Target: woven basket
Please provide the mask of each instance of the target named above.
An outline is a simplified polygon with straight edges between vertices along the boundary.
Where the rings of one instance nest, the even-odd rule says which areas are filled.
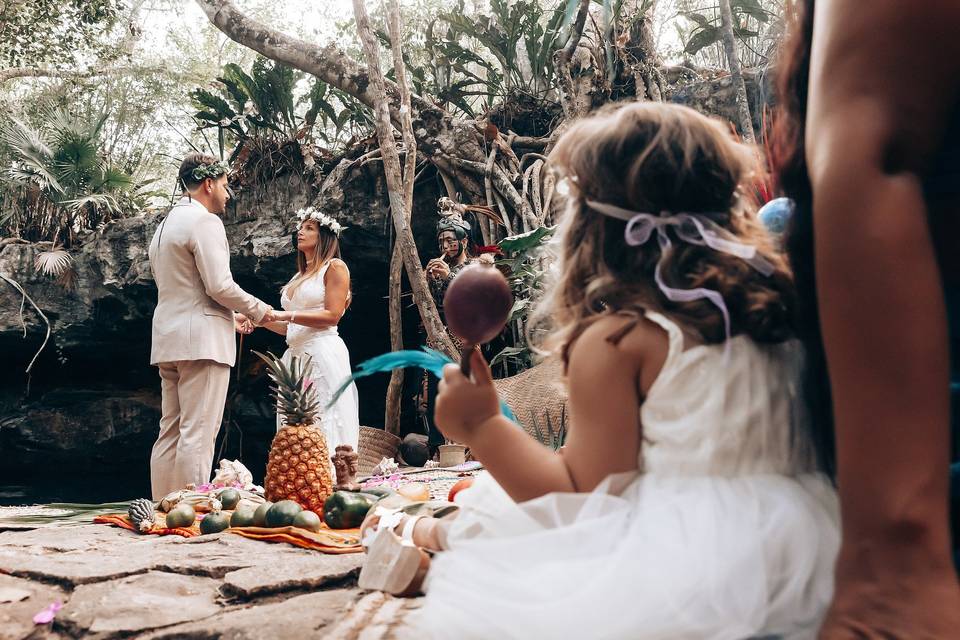
[[[494,381],[499,397],[511,408],[520,424],[530,435],[537,437],[538,429],[541,437],[549,438],[551,432],[557,437],[567,427],[568,413],[566,407],[567,397],[563,382],[563,373],[561,360],[554,358],[550,358],[519,374]]]
[[[374,466],[378,464],[384,457],[396,459],[399,445],[401,441],[398,437],[381,429],[365,426],[361,426],[359,431],[358,474],[363,475],[369,474]]]

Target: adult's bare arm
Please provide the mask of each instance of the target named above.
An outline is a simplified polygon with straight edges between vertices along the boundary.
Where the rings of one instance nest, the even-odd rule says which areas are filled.
[[[904,3],[896,0],[821,0],[817,5],[812,52],[806,147],[814,196],[815,269],[823,337],[831,379],[837,443],[838,480],[842,503],[844,545],[838,565],[838,601],[845,599],[845,585],[858,582],[871,583],[875,592],[900,589],[902,603],[912,598],[903,591],[912,578],[939,590],[939,598],[960,605],[950,561],[947,516],[947,473],[949,458],[949,347],[940,273],[930,235],[922,182],[939,145],[960,88],[960,41],[954,32],[960,18],[960,4],[946,0]],[[896,605],[887,611],[892,624],[910,624],[910,615],[899,616]],[[885,605],[875,602],[874,621]],[[870,605],[861,593],[851,599]]]

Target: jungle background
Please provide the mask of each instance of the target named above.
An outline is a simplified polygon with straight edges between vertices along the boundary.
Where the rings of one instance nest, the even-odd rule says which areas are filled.
[[[674,101],[723,118],[762,154],[770,120],[772,74],[786,9],[782,0],[413,0],[308,2],[293,0],[0,0],[0,416],[0,504],[120,499],[147,493],[149,453],[159,418],[159,380],[149,362],[151,314],[157,297],[145,249],[172,200],[178,162],[192,149],[227,159],[236,196],[224,216],[237,283],[274,306],[295,267],[293,212],[312,203],[347,226],[341,248],[352,273],[354,301],[339,328],[355,364],[396,347],[417,348],[427,337],[450,350],[423,282],[422,264],[437,254],[434,235],[440,196],[492,213],[501,223],[469,211],[478,244],[499,244],[517,298],[508,328],[492,353],[498,377],[518,374],[533,364],[523,329],[545,273],[544,249],[563,201],[544,159],[566,124],[611,101]],[[249,349],[283,352],[282,338],[261,330],[245,338],[231,388],[217,454],[242,459],[260,479],[275,426],[266,378]],[[378,376],[359,381],[361,423],[402,434],[422,429],[414,401],[420,377],[409,371],[403,379]],[[756,198],[770,198],[770,185],[760,179]]]

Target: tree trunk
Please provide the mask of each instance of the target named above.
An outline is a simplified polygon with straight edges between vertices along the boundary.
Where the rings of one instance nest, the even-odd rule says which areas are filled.
[[[662,63],[656,48],[656,38],[652,29],[651,10],[641,13],[642,3],[633,15],[626,16],[625,21],[629,26],[627,43],[619,49],[626,67],[630,69],[634,77],[636,90],[635,94],[636,100],[662,101],[665,87],[665,82],[660,71]],[[624,6],[623,11],[628,7]]]
[[[400,116],[404,143],[406,150],[403,182],[405,213],[409,222],[413,204],[413,192],[416,164],[416,144],[410,116],[410,92],[406,81],[405,66],[402,60],[400,10],[398,0],[390,0],[388,11],[388,26],[395,73],[401,96]],[[403,262],[400,242],[395,242],[391,259],[389,279],[389,317],[391,344],[391,349],[395,351],[403,349],[402,328],[401,283]],[[391,374],[386,397],[385,430],[399,436],[400,428],[401,400],[404,377],[404,369],[395,369]]]
[[[379,52],[377,42],[372,32],[363,0],[353,0],[358,30],[369,65],[367,73],[369,82],[365,89],[366,94],[374,100],[375,121],[378,139],[382,154],[392,219],[408,277],[429,341],[451,357],[457,357],[457,352],[440,319],[438,311],[429,289],[408,220],[409,216],[404,195],[399,157],[394,138],[385,86],[385,80],[380,70]]]
[[[744,82],[738,57],[733,29],[732,12],[730,0],[719,0],[719,6],[721,17],[721,36],[735,92],[737,111],[742,137],[746,142],[752,143],[756,140]]]
[[[581,71],[590,61],[590,54],[586,51],[577,51],[582,36],[590,6],[590,0],[581,0],[577,15],[573,24],[570,37],[564,48],[559,50],[554,54],[556,68],[560,82],[560,98],[565,117],[568,122],[584,115],[588,112],[591,100],[588,93],[593,81],[584,82]],[[573,71],[575,56],[578,68],[578,78],[574,80]]]

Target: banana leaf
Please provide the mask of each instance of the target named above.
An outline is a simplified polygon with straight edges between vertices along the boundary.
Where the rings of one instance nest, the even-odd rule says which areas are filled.
[[[4,525],[22,525],[55,526],[72,525],[86,523],[92,523],[93,519],[97,516],[120,512],[126,513],[131,501],[96,504],[74,503],[54,503],[43,505],[38,505],[38,507],[56,512],[46,513],[5,515],[0,510],[0,528]]]

